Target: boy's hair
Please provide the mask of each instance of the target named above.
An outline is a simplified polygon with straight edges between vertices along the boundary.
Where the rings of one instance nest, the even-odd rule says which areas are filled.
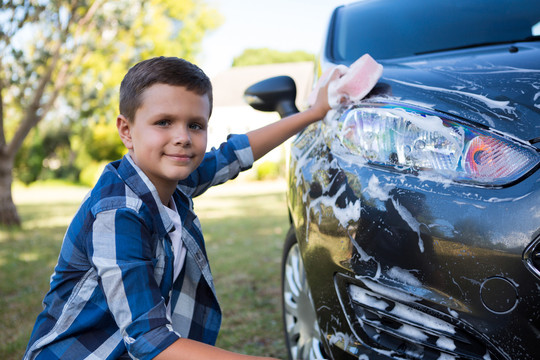
[[[136,111],[141,105],[141,97],[144,91],[154,84],[165,84],[175,86],[181,86],[202,96],[207,95],[209,99],[210,107],[210,115],[212,112],[212,104],[213,100],[212,87],[210,80],[204,72],[197,66],[183,59],[175,57],[165,57],[161,56],[142,61],[130,68],[121,83],[120,90],[119,110],[121,114],[127,118],[130,123],[134,121]]]

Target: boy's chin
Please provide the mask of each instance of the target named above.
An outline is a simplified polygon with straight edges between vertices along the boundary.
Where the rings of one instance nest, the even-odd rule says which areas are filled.
[[[172,181],[173,180],[176,181],[176,182],[185,180],[190,176],[193,171],[183,171],[175,174],[170,177]]]

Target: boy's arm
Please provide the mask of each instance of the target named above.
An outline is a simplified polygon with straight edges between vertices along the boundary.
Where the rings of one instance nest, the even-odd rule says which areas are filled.
[[[216,347],[192,340],[184,338],[179,339],[155,357],[154,360],[217,360],[215,359],[224,360],[264,360],[262,359],[271,360],[273,358],[251,356],[234,353]]]
[[[312,107],[304,111],[284,118],[276,122],[255,130],[248,132],[247,135],[252,149],[254,160],[257,160],[292,136],[300,131],[310,124],[316,121],[324,118],[326,114],[330,109],[328,102],[328,82],[325,86],[320,88],[315,102]]]

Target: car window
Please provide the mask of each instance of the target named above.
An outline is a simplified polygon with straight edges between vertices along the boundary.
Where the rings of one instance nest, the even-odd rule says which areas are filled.
[[[526,39],[538,34],[540,18],[540,0],[516,0],[480,1],[462,0],[442,1],[420,0],[366,0],[358,3],[344,6],[336,9],[331,22],[328,55],[337,62],[350,63],[365,53],[370,53],[375,59],[388,59],[447,49],[494,43],[509,42]]]

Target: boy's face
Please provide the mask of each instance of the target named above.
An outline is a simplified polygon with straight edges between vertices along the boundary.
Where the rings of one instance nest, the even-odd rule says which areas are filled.
[[[180,86],[174,86],[163,84],[155,84],[144,91],[140,108],[136,111],[135,118],[131,123],[121,115],[117,118],[117,126],[124,145],[128,148],[131,156],[135,163],[140,167],[153,183],[157,189],[162,201],[167,201],[176,187],[178,181],[186,178],[200,165],[206,152],[207,140],[207,130],[210,111],[209,99],[207,95],[199,95]]]

